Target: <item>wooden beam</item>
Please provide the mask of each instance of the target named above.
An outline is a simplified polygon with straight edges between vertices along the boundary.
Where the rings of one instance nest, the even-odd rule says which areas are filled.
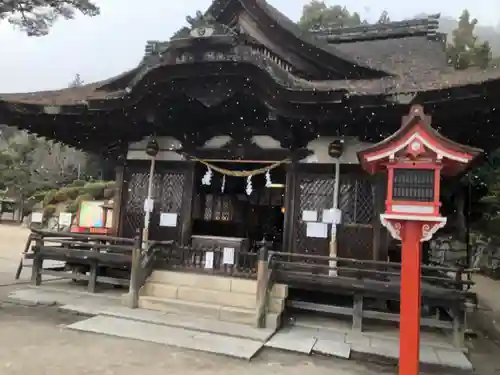
[[[385,232],[385,228],[381,224],[379,215],[384,212],[385,204],[385,185],[384,174],[376,175],[372,182],[375,190],[373,206],[373,217],[372,221],[373,235],[373,243],[372,260],[376,261],[387,260],[387,242],[383,237]]]
[[[190,150],[186,149],[180,149],[175,151],[179,153],[187,156],[214,162],[230,162],[253,163],[272,163],[286,159],[295,160],[299,160],[309,156],[312,152],[304,148],[296,150],[282,149],[263,149],[257,146],[250,147],[244,147],[236,149],[226,148],[211,148]]]

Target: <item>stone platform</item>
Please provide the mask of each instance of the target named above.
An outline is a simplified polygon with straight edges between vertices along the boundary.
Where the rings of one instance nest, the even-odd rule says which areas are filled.
[[[399,341],[396,329],[380,328],[376,331],[358,333],[350,330],[344,322],[330,318],[316,319],[302,316],[297,318],[287,327],[277,332],[265,345],[267,347],[310,354],[315,353],[350,359],[353,354],[357,354],[375,357],[380,357],[396,363],[399,358]],[[447,368],[452,368],[469,371],[473,369],[472,365],[462,350],[456,349],[441,335],[425,332],[421,332],[420,364]]]
[[[68,326],[69,329],[103,334],[225,355],[248,360],[254,357],[261,349],[270,348],[294,352],[308,355],[317,354],[349,359],[355,354],[388,359],[396,362],[399,355],[399,344],[396,330],[384,330],[354,333],[342,322],[332,318],[319,320],[306,316],[299,317],[289,322],[286,327],[275,333],[273,329],[258,329],[247,325],[213,320],[206,318],[139,309],[130,309],[122,305],[120,294],[91,294],[84,292],[75,292],[75,288],[57,289],[44,287],[21,289],[10,294],[9,299],[18,303],[58,305],[60,309],[91,317]],[[464,370],[472,370],[472,365],[462,351],[455,348],[439,335],[423,332],[421,343],[421,364]]]

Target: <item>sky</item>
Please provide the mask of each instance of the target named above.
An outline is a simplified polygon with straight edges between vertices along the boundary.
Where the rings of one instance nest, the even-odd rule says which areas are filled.
[[[58,21],[46,37],[28,37],[6,22],[0,23],[0,93],[37,91],[55,89],[67,87],[78,73],[86,83],[93,82],[111,77],[136,66],[142,58],[146,40],[168,40],[175,31],[186,24],[185,17],[189,15],[193,16],[197,10],[205,10],[210,4],[212,0],[98,0],[101,10],[101,15],[93,18],[81,16],[69,21]],[[500,0],[494,0],[426,0],[412,1],[390,0],[348,0],[348,10],[360,12],[363,18],[374,22],[385,9],[393,20],[408,18],[420,13],[440,13],[447,16],[458,17],[464,8],[468,8],[473,17],[478,18],[481,24],[495,26],[500,24]],[[266,0],[271,4],[283,12],[293,20],[298,20],[306,0]],[[325,3],[345,5],[337,0],[327,0]]]

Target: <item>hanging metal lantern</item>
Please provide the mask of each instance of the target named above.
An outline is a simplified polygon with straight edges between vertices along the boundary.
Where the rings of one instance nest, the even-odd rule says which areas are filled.
[[[338,158],[342,155],[344,147],[344,143],[343,140],[335,140],[328,145],[328,155],[333,158]]]
[[[149,140],[146,146],[146,154],[152,157],[155,157],[159,152],[159,146],[156,140],[154,139],[150,139],[152,140]]]

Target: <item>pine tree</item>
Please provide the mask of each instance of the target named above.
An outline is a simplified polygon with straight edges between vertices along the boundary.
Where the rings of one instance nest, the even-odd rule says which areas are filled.
[[[355,12],[351,13],[347,8],[339,5],[329,6],[323,1],[313,0],[304,6],[301,18],[299,22],[299,27],[306,31],[316,29],[335,27],[343,27],[356,26],[367,22],[361,20],[359,13]]]
[[[59,18],[68,19],[72,19],[76,11],[88,16],[95,16],[99,14],[99,7],[95,5],[95,1],[89,0],[5,0],[0,2],[0,21],[5,20],[15,25],[30,36],[42,36],[48,34],[50,28]]]
[[[450,65],[457,69],[466,69],[470,67],[476,67],[485,68],[489,66],[491,59],[491,49],[488,42],[479,42],[477,37],[475,34],[475,27],[479,21],[475,18],[471,19],[471,16],[468,10],[464,10],[459,19],[458,27],[452,32],[452,42],[448,45],[447,52]]]

